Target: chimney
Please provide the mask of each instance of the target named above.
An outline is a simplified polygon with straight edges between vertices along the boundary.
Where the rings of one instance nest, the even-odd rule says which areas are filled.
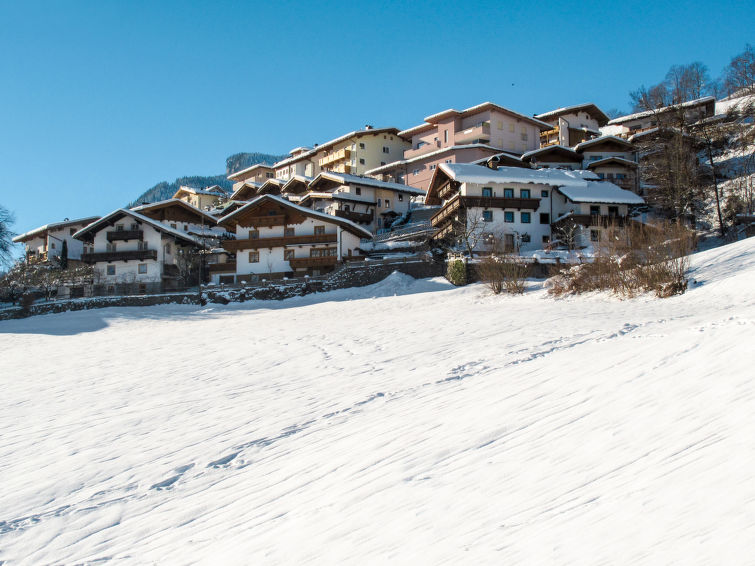
[[[372,130],[373,128],[373,126],[369,124],[366,124],[365,126],[365,130]]]

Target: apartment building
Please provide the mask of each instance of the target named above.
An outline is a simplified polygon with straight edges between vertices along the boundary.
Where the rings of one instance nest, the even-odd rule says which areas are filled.
[[[370,232],[347,219],[329,215],[296,205],[279,196],[269,194],[260,196],[228,215],[219,220],[220,224],[235,234],[235,239],[224,240],[222,246],[229,254],[229,261],[211,266],[212,280],[216,283],[236,283],[257,281],[261,278],[275,278],[322,274],[332,271],[340,262],[351,259],[363,259],[359,246],[362,238],[372,238]]]
[[[368,170],[368,175],[391,181],[404,183],[413,187],[427,190],[434,172],[440,164],[468,163],[489,157],[502,152],[521,155],[540,146],[540,132],[552,128],[551,124],[526,116],[490,102],[486,102],[461,111],[450,109],[425,117],[424,123],[400,132],[399,136],[411,140],[411,146],[405,150],[402,159]]]
[[[540,133],[540,146],[560,145],[564,147],[571,147],[577,144],[601,135],[600,128],[606,125],[609,121],[609,117],[594,103],[586,103],[577,105],[561,108],[534,116],[539,120],[551,124],[551,128]]]
[[[235,191],[245,182],[252,182],[260,185],[268,179],[275,177],[275,171],[273,167],[266,164],[256,164],[227,176],[229,180],[234,182],[233,190]]]
[[[100,218],[99,216],[94,216],[72,220],[66,219],[60,222],[51,223],[34,229],[13,238],[13,243],[23,243],[25,247],[25,254],[28,261],[37,262],[51,261],[60,257],[64,242],[67,249],[68,260],[80,260],[83,250],[83,243],[73,237],[77,231]]]
[[[569,218],[580,227],[578,236],[583,245],[601,238],[601,230],[610,222],[622,223],[626,221],[630,206],[644,204],[642,197],[608,182],[600,182],[596,174],[589,171],[573,171],[554,169],[527,169],[516,167],[492,168],[475,164],[441,164],[434,175],[426,197],[426,204],[442,206],[430,221],[437,231],[433,238],[440,239],[465,232],[480,231],[475,243],[475,251],[485,251],[493,238],[503,242],[507,250],[533,251],[549,245],[558,229]]]
[[[409,146],[408,142],[398,135],[399,131],[395,128],[375,128],[367,125],[364,130],[353,131],[313,148],[299,147],[291,151],[289,157],[274,164],[275,178],[286,181],[297,175],[313,178],[323,171],[361,175],[368,170],[401,158],[404,150]]]

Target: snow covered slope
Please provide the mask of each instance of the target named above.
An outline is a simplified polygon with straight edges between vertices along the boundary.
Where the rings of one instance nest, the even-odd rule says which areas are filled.
[[[755,238],[694,256],[694,285],[686,295],[664,300],[645,298],[621,301],[601,294],[552,300],[536,285],[522,297],[491,296],[479,285],[456,289],[441,280],[415,281],[398,274],[375,286],[283,301],[219,307],[169,306],[77,312],[0,323],[0,432],[0,560],[10,564],[90,563],[111,558],[119,563],[314,564],[741,564],[751,560],[755,533],[755,393],[752,344],[755,337]]]

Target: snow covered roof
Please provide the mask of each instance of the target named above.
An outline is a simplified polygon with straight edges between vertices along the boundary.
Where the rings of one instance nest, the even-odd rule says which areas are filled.
[[[202,246],[202,242],[198,239],[163,223],[152,219],[140,213],[133,209],[125,209],[121,208],[114,211],[76,232],[73,237],[77,239],[83,239],[89,233],[94,233],[111,225],[111,221],[123,216],[130,216],[153,227],[158,231],[170,234],[176,237],[197,245]]]
[[[25,241],[50,230],[57,230],[73,226],[80,224],[87,225],[99,219],[99,216],[92,216],[79,219],[69,220],[65,220],[60,222],[50,223],[39,227],[19,235],[13,238],[12,241],[16,243]]]
[[[378,180],[374,178],[348,174],[336,173],[324,171],[319,174],[311,181],[309,186],[313,187],[317,185],[322,178],[328,180],[345,185],[359,185],[394,191],[398,191],[418,195],[424,195],[425,191],[421,189],[403,184]]]
[[[173,198],[177,198],[177,195],[182,192],[187,192],[193,194],[197,194],[217,196],[224,196],[228,193],[218,185],[214,185],[203,189],[199,189],[191,187],[185,186],[180,186],[179,188],[173,196]]]
[[[608,157],[598,160],[590,162],[587,166],[589,170],[598,166],[605,165],[612,162],[634,168],[639,167],[637,162],[614,156],[615,157]]]
[[[609,182],[588,181],[584,181],[582,186],[562,186],[558,188],[558,191],[574,203],[596,203],[619,204],[644,204],[645,202],[643,198],[632,192],[621,188]]]
[[[511,110],[491,102],[487,101],[461,111],[453,109],[448,109],[424,118],[425,122],[431,123],[444,117],[453,115],[463,117],[487,110],[496,110],[516,117],[538,126],[542,129],[551,129],[552,125],[537,119]]]
[[[621,124],[625,122],[648,117],[660,112],[665,112],[673,108],[685,108],[704,105],[711,103],[715,103],[715,97],[711,96],[708,96],[683,103],[660,108],[656,110],[651,110],[639,112],[615,118],[611,120],[607,123],[608,125]]]
[[[528,183],[545,184],[555,186],[574,186],[579,187],[584,186],[587,179],[598,179],[599,177],[592,172],[581,170],[573,171],[557,169],[534,169],[515,167],[500,167],[496,169],[474,164],[454,163],[450,164],[440,164],[438,169],[444,172],[449,178],[458,182],[479,184],[494,183]]]
[[[336,138],[307,151],[301,153],[295,156],[290,157],[275,163],[273,167],[278,168],[315,155],[320,151],[330,148],[332,146],[347,140],[353,137],[360,137],[366,135],[371,135],[387,133],[395,135],[399,135],[399,130],[393,126],[386,128],[372,128],[353,131]]]
[[[233,193],[230,197],[231,200],[236,199],[242,192],[246,192],[247,190],[252,189],[255,193],[261,186],[261,184],[256,182],[250,181],[245,181],[244,184],[235,191]]]
[[[495,152],[501,153],[501,149],[485,144],[476,143],[472,144],[456,145],[443,148],[408,159],[394,161],[385,165],[371,169],[365,172],[367,175],[375,174],[390,170],[398,166],[412,163],[429,157],[433,157],[441,154],[456,150],[473,149],[478,148],[489,149]]]
[[[554,144],[524,153],[521,157],[522,161],[544,154],[555,152],[568,155],[576,161],[582,162],[582,158],[575,150],[558,144]]]
[[[316,217],[328,222],[336,224],[363,238],[372,238],[371,232],[346,219],[323,213],[306,208],[293,203],[286,199],[277,195],[264,194],[258,197],[224,217],[220,218],[219,223],[225,225],[230,220],[248,210],[257,206],[266,200],[270,200],[310,217]],[[327,192],[328,197],[333,195]]]
[[[151,211],[157,209],[165,208],[171,206],[177,206],[183,208],[204,218],[209,222],[215,225],[216,219],[211,214],[198,208],[183,200],[174,198],[164,200],[137,206],[131,208],[131,210],[139,212]]]
[[[605,135],[603,136],[582,142],[573,147],[574,151],[580,152],[585,151],[587,147],[604,143],[608,141],[617,143],[630,149],[633,149],[631,142],[619,137],[611,135]]]
[[[230,180],[237,180],[239,181],[244,180],[250,175],[247,175],[256,169],[264,169],[273,170],[272,166],[268,165],[264,163],[258,163],[229,175],[226,177]]]
[[[585,103],[561,108],[544,113],[535,115],[535,118],[542,120],[556,118],[562,115],[572,113],[580,110],[584,110],[589,114],[594,115],[601,126],[606,124],[609,120],[609,118],[595,103]]]

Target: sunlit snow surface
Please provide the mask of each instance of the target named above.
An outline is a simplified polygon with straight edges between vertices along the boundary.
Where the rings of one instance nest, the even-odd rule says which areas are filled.
[[[395,274],[379,285],[275,302],[230,305],[105,309],[0,322],[0,560],[12,564],[90,563],[108,559],[125,563],[310,564],[744,564],[755,557],[755,398],[753,346],[755,335],[755,238],[694,256],[692,277],[697,281],[685,296],[662,300],[646,297],[624,301],[601,294],[553,300],[534,281],[524,297],[491,296],[481,284],[455,289],[440,279],[417,281]]]

